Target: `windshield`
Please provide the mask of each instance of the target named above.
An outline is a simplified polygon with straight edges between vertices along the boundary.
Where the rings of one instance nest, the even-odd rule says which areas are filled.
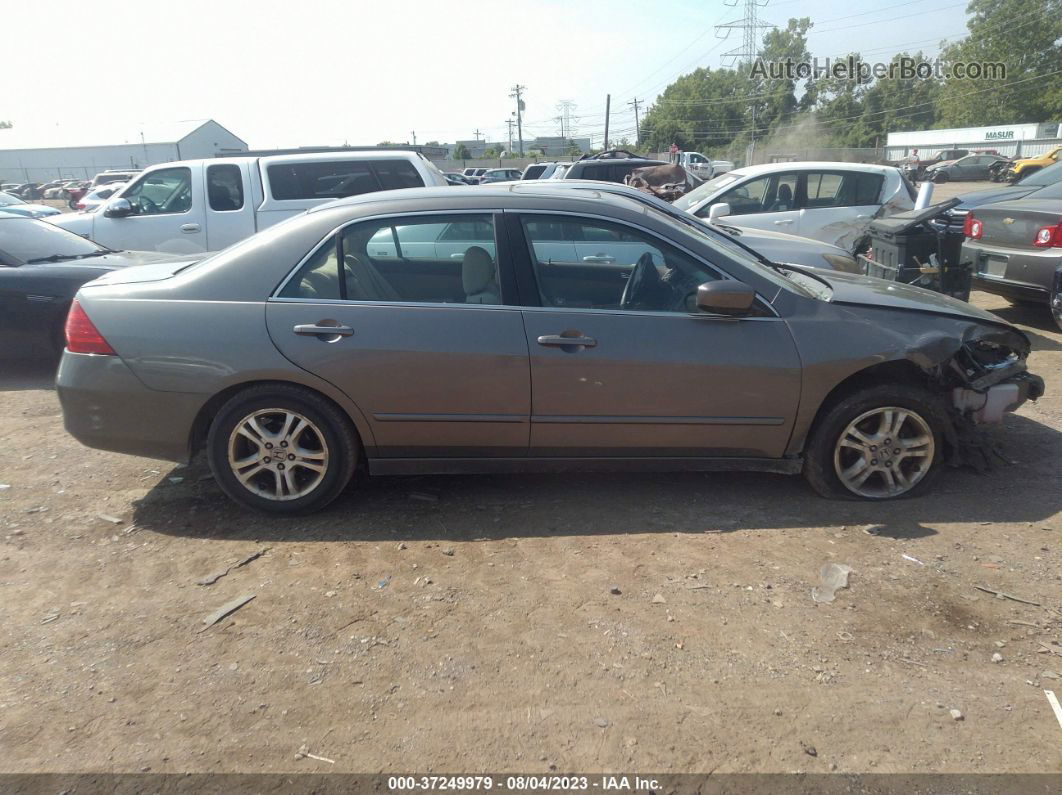
[[[106,254],[109,250],[80,236],[46,222],[32,219],[1,219],[0,224],[0,255],[6,264],[18,264],[37,261],[58,261]]]
[[[681,210],[686,210],[695,205],[722,188],[738,180],[742,175],[732,172],[728,172],[707,181],[693,190],[674,201],[673,205]]]
[[[0,193],[0,206],[5,206],[17,204],[24,204],[25,202],[17,197],[7,193]]]
[[[1020,179],[1015,184],[1027,186],[1042,186],[1053,185],[1062,180],[1062,162],[1053,164]]]
[[[693,216],[674,210],[673,205],[669,205],[658,198],[647,195],[636,200],[645,205],[647,211],[655,212],[670,224],[709,241],[713,246],[724,249],[730,258],[780,287],[799,294],[829,300],[829,296],[823,296],[819,291],[823,283],[817,281],[818,289],[808,289],[807,282],[816,280],[803,274],[786,269],[776,269],[765,264],[752,253],[720,230]],[[794,274],[802,278],[793,278]]]

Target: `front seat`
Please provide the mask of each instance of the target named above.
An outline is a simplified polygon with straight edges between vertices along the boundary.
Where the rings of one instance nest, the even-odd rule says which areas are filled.
[[[792,209],[793,203],[793,194],[792,190],[788,184],[782,184],[779,188],[777,198],[773,206],[773,211],[786,211]]]
[[[471,246],[465,251],[462,262],[462,284],[466,297],[466,303],[479,304],[500,304],[500,295],[495,277],[496,273],[494,263],[490,255],[484,248],[477,246]]]

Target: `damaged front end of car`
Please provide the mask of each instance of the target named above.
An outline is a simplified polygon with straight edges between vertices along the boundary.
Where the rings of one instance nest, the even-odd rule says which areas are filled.
[[[1036,400],[1044,394],[1044,380],[1027,371],[1026,361],[1032,347],[1026,335],[1013,327],[974,324],[967,327],[960,338],[942,337],[913,357],[926,371],[932,382],[946,393],[952,424],[947,440],[950,453],[950,463],[954,465],[972,465],[979,469],[988,469],[995,450],[981,427],[1002,422],[1004,413],[1015,410],[1028,400]],[[931,367],[925,367],[927,356],[937,360]],[[938,358],[946,349],[951,349],[945,357]]]

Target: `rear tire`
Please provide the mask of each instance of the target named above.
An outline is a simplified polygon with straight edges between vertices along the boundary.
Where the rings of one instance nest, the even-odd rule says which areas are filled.
[[[825,409],[812,433],[805,453],[804,476],[815,491],[827,498],[880,500],[911,496],[924,490],[938,473],[943,455],[943,431],[949,421],[940,398],[924,389],[904,384],[885,384],[861,389],[845,396]]]
[[[949,175],[945,172],[939,171],[934,173],[932,178],[932,182],[939,184],[945,183],[949,181]]]
[[[352,477],[360,449],[358,438],[348,418],[334,405],[313,391],[293,385],[277,384],[251,387],[233,397],[223,405],[211,424],[206,445],[211,469],[220,488],[236,502],[262,512],[282,515],[305,514],[320,510],[336,499]]]

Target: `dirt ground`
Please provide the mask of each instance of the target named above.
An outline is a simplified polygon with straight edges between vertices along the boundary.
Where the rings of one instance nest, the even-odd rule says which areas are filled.
[[[325,513],[302,519],[269,519],[242,511],[222,496],[200,461],[187,468],[83,448],[63,431],[49,363],[0,362],[0,691],[0,772],[320,772],[679,771],[754,772],[1062,772],[1062,732],[1043,690],[1062,691],[1062,340],[1045,313],[976,293],[975,302],[1024,327],[1034,342],[1029,368],[1046,378],[1048,395],[1009,418],[996,434],[1008,460],[988,475],[949,469],[928,496],[881,505],[820,500],[796,477],[755,474],[624,474],[391,478],[361,483]],[[852,566],[849,584],[828,605],[812,601],[820,567],[830,562]],[[210,627],[203,618],[245,595],[254,599]],[[260,552],[209,585],[203,581]],[[302,748],[335,764],[297,755]],[[996,597],[976,585],[1026,600]]]

